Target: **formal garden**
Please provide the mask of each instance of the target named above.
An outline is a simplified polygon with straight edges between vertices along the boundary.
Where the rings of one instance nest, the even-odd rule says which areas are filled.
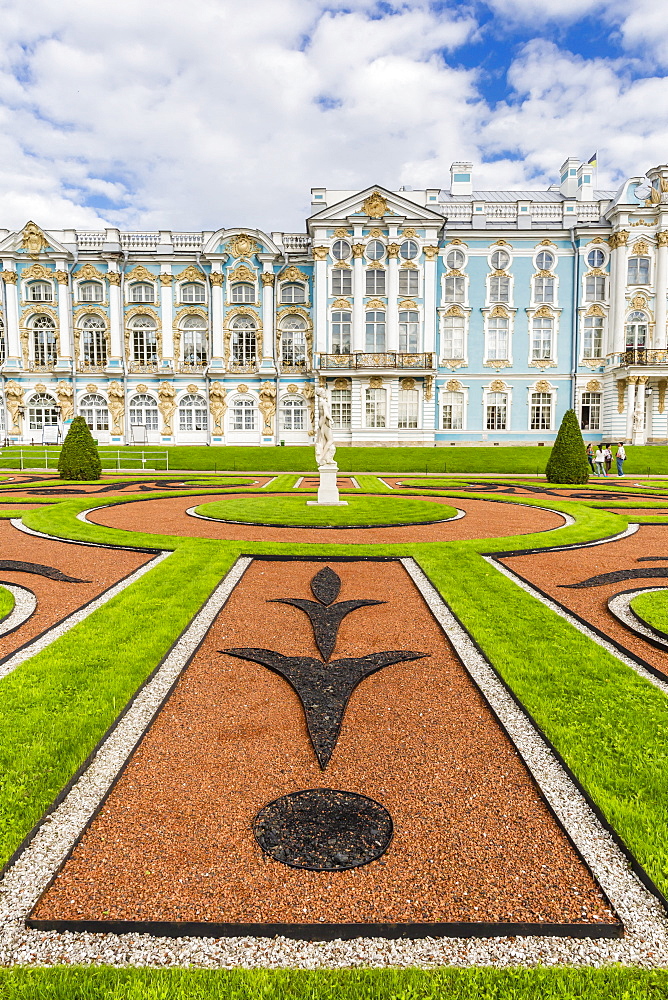
[[[668,991],[668,590],[668,481],[641,474],[571,483],[550,482],[530,470],[510,475],[399,468],[396,452],[384,452],[384,469],[347,467],[337,452],[340,506],[318,506],[313,462],[288,467],[137,473],[97,472],[83,442],[84,465],[65,455],[58,472],[3,471],[0,501],[0,857],[0,997],[233,997],[237,998],[660,997]]]

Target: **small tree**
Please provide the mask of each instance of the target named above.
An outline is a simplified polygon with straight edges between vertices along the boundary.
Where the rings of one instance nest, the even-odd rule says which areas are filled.
[[[83,417],[77,415],[72,422],[62,447],[58,464],[60,478],[66,480],[98,480],[101,475],[101,464],[96,444],[92,437],[89,427]]]
[[[546,469],[547,482],[563,484],[582,484],[588,482],[590,470],[585,447],[575,410],[569,408],[564,415]]]

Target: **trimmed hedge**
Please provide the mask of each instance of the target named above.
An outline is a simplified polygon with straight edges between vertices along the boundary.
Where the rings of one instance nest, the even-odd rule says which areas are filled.
[[[548,482],[559,484],[583,484],[588,482],[590,473],[590,467],[587,459],[585,446],[575,410],[569,409],[565,413],[549,460],[546,467],[546,477]]]
[[[92,437],[89,427],[83,417],[77,415],[72,422],[60,453],[58,467],[60,478],[64,480],[81,480],[88,481],[101,479],[101,464],[96,444]]]

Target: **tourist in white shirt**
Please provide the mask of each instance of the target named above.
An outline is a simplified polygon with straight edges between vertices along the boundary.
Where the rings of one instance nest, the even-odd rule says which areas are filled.
[[[626,459],[626,454],[623,443],[619,442],[616,454],[616,461],[617,471],[618,477],[623,477],[624,473],[623,468],[623,464]]]
[[[596,451],[594,460],[596,471],[595,475],[606,477],[604,452],[602,451],[600,446],[598,446]]]

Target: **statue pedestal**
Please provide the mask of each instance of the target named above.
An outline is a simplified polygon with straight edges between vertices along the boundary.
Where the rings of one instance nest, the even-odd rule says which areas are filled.
[[[307,505],[315,505],[340,506],[347,505],[347,501],[340,501],[337,480],[338,467],[336,463],[319,466],[319,475],[320,481],[318,491],[318,497],[317,501],[307,501]]]

